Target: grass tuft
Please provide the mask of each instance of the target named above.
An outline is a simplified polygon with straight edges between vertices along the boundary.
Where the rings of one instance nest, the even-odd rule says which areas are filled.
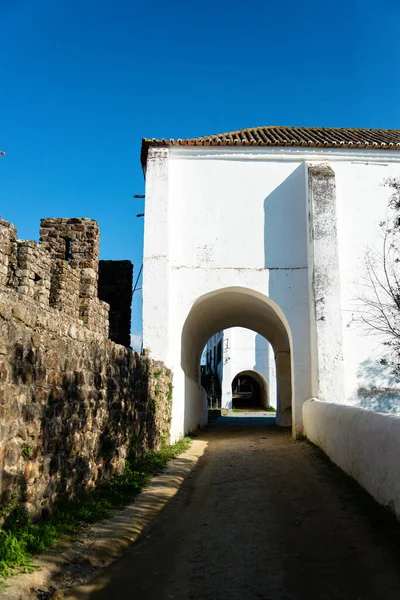
[[[100,485],[92,492],[86,494],[80,498],[58,506],[52,516],[47,519],[34,523],[30,520],[27,512],[18,504],[5,519],[0,535],[0,586],[4,583],[4,579],[18,572],[29,572],[33,570],[32,557],[52,546],[59,540],[76,532],[79,528],[110,516],[113,511],[123,508],[139,493],[150,478],[160,472],[166,465],[169,460],[177,456],[189,448],[192,441],[188,438],[183,438],[173,445],[163,447],[160,451],[150,452],[141,458],[137,459],[132,451],[126,462],[124,473]]]

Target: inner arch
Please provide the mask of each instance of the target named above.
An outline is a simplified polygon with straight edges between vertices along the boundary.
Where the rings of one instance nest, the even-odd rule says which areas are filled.
[[[253,397],[249,403],[252,407],[257,406],[269,408],[269,404],[268,385],[265,379],[261,374],[254,370],[245,370],[245,371],[238,372],[232,380],[232,397],[234,394],[235,383],[242,378],[248,378],[252,380],[257,384],[258,388],[258,398]],[[232,407],[235,408],[241,408],[238,403],[233,400]],[[246,407],[246,402],[243,406]]]

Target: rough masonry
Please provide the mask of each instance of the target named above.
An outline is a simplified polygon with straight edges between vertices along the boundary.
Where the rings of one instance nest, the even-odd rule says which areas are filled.
[[[89,219],[43,219],[41,223],[40,243],[18,240],[15,226],[0,219],[0,499],[2,503],[20,500],[31,513],[38,516],[49,511],[59,499],[72,497],[123,471],[126,456],[132,448],[139,456],[169,440],[172,387],[171,373],[164,366],[108,339],[109,325],[109,305],[98,298],[99,246],[99,231],[97,223]],[[127,293],[121,302],[126,327],[131,323],[126,317]],[[129,339],[129,330],[125,334],[125,341]]]

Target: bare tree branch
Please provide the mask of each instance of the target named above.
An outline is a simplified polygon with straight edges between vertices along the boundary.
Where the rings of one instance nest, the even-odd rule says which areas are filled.
[[[382,253],[378,252],[375,248],[368,249],[364,257],[365,273],[361,278],[362,282],[358,285],[362,290],[362,294],[359,298],[358,320],[364,325],[366,333],[380,333],[383,339],[383,344],[387,350],[388,358],[383,360],[392,367],[394,373],[398,376],[400,375],[400,239],[400,179],[388,178],[383,184],[393,190],[388,203],[388,218],[379,224],[382,230]]]

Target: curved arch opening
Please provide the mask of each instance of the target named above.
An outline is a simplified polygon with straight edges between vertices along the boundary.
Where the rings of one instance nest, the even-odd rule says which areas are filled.
[[[206,343],[215,333],[233,327],[242,327],[252,330],[264,337],[272,346],[275,354],[277,377],[277,423],[283,426],[292,426],[292,375],[291,352],[291,335],[289,325],[280,307],[266,296],[252,289],[240,287],[230,287],[213,291],[202,296],[194,303],[183,326],[181,344],[181,365],[185,375],[185,403],[184,430],[188,432],[207,422],[207,402],[205,390],[200,386],[200,364],[201,354]]]
[[[269,403],[268,384],[264,377],[259,373],[253,370],[248,370],[239,372],[232,380],[231,386],[232,390],[232,409],[256,409],[269,408]]]

